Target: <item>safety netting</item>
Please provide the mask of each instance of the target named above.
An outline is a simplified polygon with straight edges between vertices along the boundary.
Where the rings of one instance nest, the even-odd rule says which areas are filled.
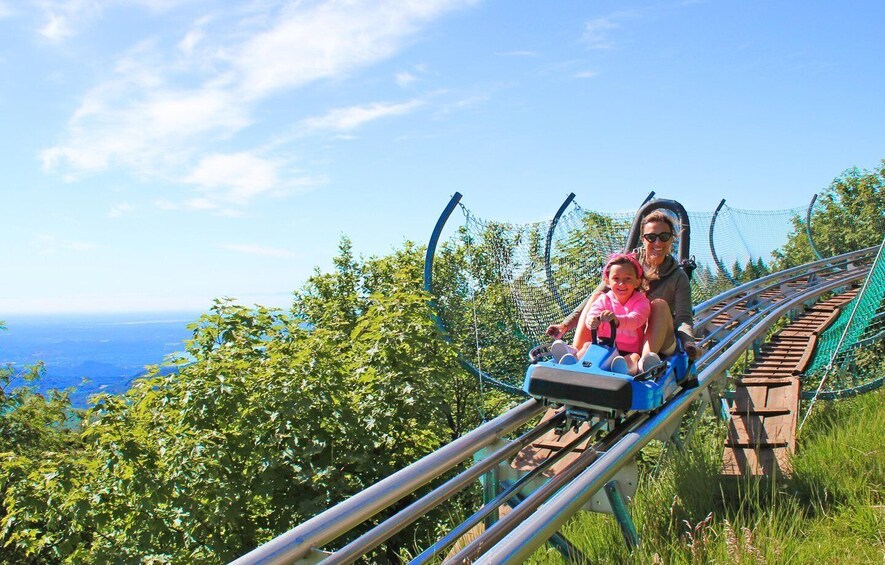
[[[463,224],[451,240],[444,243],[439,254],[440,263],[434,281],[441,319],[461,352],[484,373],[491,375],[512,386],[521,386],[521,375],[514,375],[513,367],[524,367],[525,353],[532,347],[546,341],[545,330],[550,324],[559,322],[579,305],[600,282],[602,267],[609,254],[624,250],[635,212],[604,212],[584,208],[572,199],[559,215],[545,221],[517,224],[483,219],[461,204],[464,218]],[[698,303],[737,285],[767,274],[773,269],[774,251],[787,240],[804,214],[805,208],[762,212],[733,209],[721,204],[715,212],[687,212],[691,231],[690,252],[696,264],[692,284],[692,299]],[[680,248],[677,240],[672,249]]]
[[[866,391],[881,385],[883,381],[883,372],[881,361],[885,353],[885,300],[885,258],[883,254],[884,240],[869,273],[856,297],[842,307],[838,318],[819,335],[814,355],[803,379],[803,387],[806,391],[806,396],[829,398],[851,395]]]

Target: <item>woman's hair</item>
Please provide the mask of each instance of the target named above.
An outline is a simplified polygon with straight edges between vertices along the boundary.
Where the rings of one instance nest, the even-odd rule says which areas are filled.
[[[615,265],[628,265],[632,266],[635,272],[639,283],[636,290],[643,291],[647,290],[647,280],[644,275],[643,268],[640,263],[638,257],[632,253],[628,254],[616,253],[609,256],[607,261],[603,269],[603,274],[604,282],[607,286],[607,281],[611,268]]]
[[[665,212],[659,209],[654,211],[643,217],[641,225],[643,226],[649,223],[658,222],[666,223],[675,237],[677,234],[677,229],[674,220]]]

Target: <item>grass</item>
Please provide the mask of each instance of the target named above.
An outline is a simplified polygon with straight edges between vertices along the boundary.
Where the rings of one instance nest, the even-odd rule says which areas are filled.
[[[632,554],[626,547],[617,524],[611,516],[582,512],[565,525],[562,533],[583,552],[589,563],[667,563],[788,564],[885,563],[885,391],[881,390],[857,398],[818,405],[802,431],[791,477],[776,479],[730,479],[720,476],[725,425],[713,421],[705,422],[683,453],[672,454],[656,475],[649,467],[631,504],[631,512],[643,542]],[[533,555],[531,563],[563,563],[561,556],[547,545]]]

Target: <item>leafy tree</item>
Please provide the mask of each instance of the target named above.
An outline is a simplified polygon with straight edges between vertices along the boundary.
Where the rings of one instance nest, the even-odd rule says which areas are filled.
[[[364,260],[353,258],[350,242],[344,239],[332,273],[316,273],[296,296],[290,311],[245,307],[224,298],[193,325],[185,356],[154,367],[125,394],[97,396],[76,432],[64,427],[66,396],[34,409],[41,415],[29,417],[38,432],[54,429],[68,436],[40,435],[3,455],[0,542],[16,562],[226,562],[396,471],[476,425],[477,383],[457,365],[454,352],[432,322],[429,297],[420,288],[422,250],[409,243],[389,256]],[[2,412],[6,427],[25,418],[34,399],[23,390],[16,405]],[[394,555],[407,533],[388,542],[389,555]],[[19,424],[18,437],[36,432]]]
[[[771,273],[770,270],[761,257],[754,261],[752,258],[748,259],[746,264],[743,267],[736,259],[732,267],[731,277],[740,284],[755,280]]]
[[[877,167],[870,171],[853,168],[847,170],[837,177],[821,195],[811,215],[812,236],[817,250],[826,257],[880,244],[885,232],[885,159]],[[817,259],[806,236],[804,218],[793,217],[794,229],[784,247],[775,253],[777,260],[777,269],[782,269],[812,261]]]
[[[41,489],[30,487],[65,480],[56,472],[55,463],[78,449],[77,436],[69,425],[69,418],[76,416],[70,405],[68,391],[53,391],[45,395],[39,394],[28,384],[39,379],[43,370],[42,363],[32,367],[18,370],[10,364],[0,368],[0,500],[4,501],[0,509],[0,540],[6,541],[0,555],[5,562],[16,563],[46,562],[58,555],[56,546],[29,534],[34,530],[45,530],[53,527],[53,522],[47,514],[54,500],[43,498],[40,494]],[[27,501],[19,508],[16,503],[20,494]],[[29,549],[21,549],[19,541]]]

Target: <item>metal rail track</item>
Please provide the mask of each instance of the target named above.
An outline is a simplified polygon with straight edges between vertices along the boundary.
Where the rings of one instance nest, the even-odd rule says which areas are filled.
[[[695,400],[720,384],[729,369],[746,350],[755,346],[779,319],[827,294],[856,283],[866,275],[876,248],[870,248],[775,273],[723,293],[695,307],[696,327],[706,352],[698,361],[699,387],[681,391],[655,413],[634,413],[595,441],[581,455],[445,563],[517,563],[530,556],[652,439],[669,435]],[[529,400],[411,465],[235,560],[236,565],[304,562],[341,563],[354,562],[434,508],[443,503],[494,466],[513,457],[521,449],[563,420],[562,414],[506,442],[486,459],[474,464],[337,551],[324,553],[321,548],[464,462],[480,449],[499,443],[546,409],[540,401]],[[441,553],[468,526],[464,523],[415,559],[421,564]],[[507,503],[507,496],[497,496],[496,504]],[[485,510],[487,514],[497,509],[492,505]]]

